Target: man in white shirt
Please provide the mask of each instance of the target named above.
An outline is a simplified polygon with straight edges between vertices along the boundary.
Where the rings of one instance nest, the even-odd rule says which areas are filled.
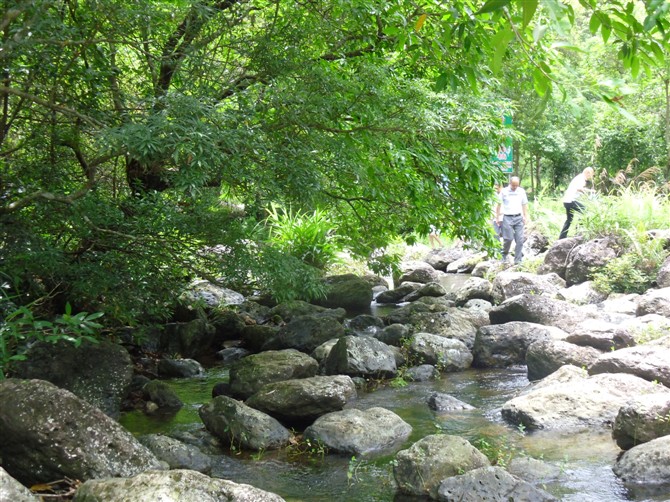
[[[566,219],[559,237],[559,240],[567,237],[568,231],[572,221],[573,217],[575,211],[581,212],[584,207],[577,199],[582,193],[594,191],[590,188],[586,188],[586,183],[593,178],[594,173],[594,169],[590,167],[587,167],[579,174],[573,178],[565,192],[563,200],[563,204],[566,210]]]
[[[523,255],[522,251],[524,239],[524,228],[529,219],[528,216],[528,202],[525,190],[519,187],[520,181],[516,176],[510,178],[509,185],[501,190],[498,196],[498,203],[496,207],[496,219],[499,225],[502,224],[502,236],[503,240],[502,259],[506,263],[512,241],[515,240],[515,245],[514,260],[515,264],[521,263]]]

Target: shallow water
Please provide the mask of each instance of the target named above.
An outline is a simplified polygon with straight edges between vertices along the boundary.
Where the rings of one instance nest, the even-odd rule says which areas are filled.
[[[403,449],[428,434],[443,433],[463,436],[481,448],[496,452],[503,463],[515,456],[526,455],[560,467],[558,479],[542,486],[563,501],[580,502],[652,501],[657,502],[670,500],[670,493],[655,494],[628,491],[612,473],[611,466],[620,451],[608,432],[567,433],[544,431],[528,433],[502,421],[500,411],[501,405],[528,385],[525,366],[501,370],[473,370],[445,374],[437,381],[408,384],[400,389],[384,385],[369,393],[362,393],[346,407],[365,409],[375,406],[382,406],[396,413],[414,428]],[[285,452],[268,452],[255,454],[231,452],[216,457],[212,475],[251,485],[279,494],[289,502],[348,502],[409,501],[418,499],[397,496],[392,471],[393,454],[372,459],[335,455],[303,454],[292,457]],[[205,378],[168,381],[186,404],[175,416],[167,418],[148,417],[136,412],[124,414],[120,422],[135,434],[158,433],[166,434],[204,429],[197,412],[199,407],[209,401],[212,385],[227,378],[227,371],[220,368],[210,369]],[[426,400],[434,392],[444,392],[475,406],[477,410],[445,413],[437,413],[428,408]]]

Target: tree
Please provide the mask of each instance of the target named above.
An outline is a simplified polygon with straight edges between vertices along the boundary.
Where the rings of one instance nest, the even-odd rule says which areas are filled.
[[[102,309],[123,324],[169,317],[180,287],[194,277],[225,277],[231,284],[257,280],[255,286],[285,295],[310,297],[318,273],[301,264],[284,262],[254,230],[269,203],[327,212],[350,250],[362,257],[383,248],[393,237],[427,233],[431,223],[469,242],[492,242],[486,222],[494,183],[501,175],[489,160],[504,136],[499,119],[510,105],[495,92],[506,83],[497,76],[516,51],[531,62],[533,87],[543,96],[554,88],[550,66],[562,56],[543,34],[549,24],[560,29],[571,19],[571,6],[553,0],[540,10],[536,2],[490,0],[480,9],[470,1],[410,3],[403,0],[287,3],[276,0],[138,1],[101,0],[86,2],[36,0],[32,2],[7,1],[1,24],[3,36],[0,51],[4,72],[0,89],[0,202],[2,269],[9,291],[21,302],[48,297],[45,307],[60,311],[67,302],[90,311]],[[622,3],[599,9],[587,2],[605,39],[607,30],[627,47],[622,56],[632,71],[651,62],[657,35],[665,26],[660,7],[647,5],[652,29],[643,33]]]

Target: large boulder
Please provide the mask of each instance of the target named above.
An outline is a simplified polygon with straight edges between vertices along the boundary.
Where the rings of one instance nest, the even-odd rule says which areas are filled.
[[[565,275],[566,282],[568,286],[581,283],[591,279],[592,274],[597,271],[602,269],[605,265],[620,254],[620,247],[616,240],[608,237],[588,241],[573,248],[568,257]]]
[[[513,321],[522,321],[557,327],[569,333],[573,331],[578,324],[587,318],[610,320],[615,314],[609,316],[588,310],[568,302],[530,294],[523,294],[509,299],[489,311],[490,324],[501,324]]]
[[[311,423],[317,418],[327,413],[340,410],[352,399],[357,395],[355,384],[349,376],[342,375],[334,376],[318,376],[307,378],[289,380],[267,384],[245,402],[249,406],[264,412],[287,424],[300,426]]]
[[[636,314],[639,316],[650,314],[658,314],[670,318],[670,287],[653,290],[648,291],[639,298]]]
[[[670,256],[668,256],[662,264],[659,269],[657,276],[657,284],[659,288],[666,288],[670,287]]]
[[[161,469],[162,465],[150,451],[135,439],[133,435],[97,408],[68,391],[42,380],[7,379],[0,382],[0,457],[7,472],[26,486],[48,482],[66,477],[82,480],[109,477],[132,476],[149,469]]]
[[[670,390],[662,386],[653,384],[635,376],[624,374],[605,374],[590,376],[585,371],[567,364],[530,388],[527,392],[506,402],[501,409],[503,418],[513,425],[523,424],[528,429],[576,430],[588,428],[610,429],[620,408],[628,402],[631,396],[646,394],[670,394]]]
[[[290,432],[274,418],[243,403],[227,396],[219,395],[199,409],[199,415],[208,431],[228,445],[237,448],[253,450],[257,451],[282,448],[287,445],[291,437]]]
[[[635,375],[650,381],[656,381],[670,387],[670,335],[661,339],[645,344],[608,352],[601,355],[588,367],[589,373],[593,375],[603,373],[625,373]]]
[[[506,271],[499,273],[493,281],[492,290],[493,301],[498,304],[509,298],[522,294],[545,295],[554,298],[560,289],[556,284],[543,275],[539,275],[523,272]]]
[[[339,339],[332,348],[324,363],[324,370],[326,374],[331,375],[341,374],[350,376],[388,378],[395,376],[397,372],[396,362],[394,353],[390,346],[372,337],[366,336],[359,337],[355,336],[346,336]]]
[[[261,349],[265,351],[270,350],[295,349],[309,354],[318,346],[329,339],[342,337],[345,333],[343,324],[336,318],[326,315],[305,315],[293,319],[279,330],[276,335],[265,342]]]
[[[550,247],[545,255],[543,264],[539,267],[539,273],[543,274],[556,273],[565,280],[566,275],[566,267],[568,262],[568,258],[570,254],[575,247],[583,242],[582,237],[573,237],[555,241],[555,243]]]
[[[429,333],[417,333],[412,336],[408,349],[410,359],[420,361],[426,364],[431,364],[446,372],[460,371],[468,368],[471,366],[473,358],[472,354],[464,343],[459,340],[451,338],[447,338]]]
[[[595,348],[580,346],[562,340],[550,339],[542,339],[536,341],[529,345],[526,354],[526,359],[528,378],[531,381],[539,380],[549,375],[560,368],[565,365],[573,365],[579,367],[587,367],[595,361],[603,352]]]
[[[100,409],[112,418],[118,418],[122,401],[128,392],[133,373],[133,363],[127,350],[121,345],[105,341],[94,343],[86,341],[77,347],[70,343],[62,341],[55,344],[44,342],[38,342],[29,349],[26,360],[17,362],[13,367],[13,376],[20,379],[39,379],[48,381],[59,387],[70,391]]]
[[[178,469],[163,472],[149,471],[130,478],[98,479],[85,482],[77,490],[73,502],[234,502],[284,502],[283,498],[273,493],[262,490],[246,484],[240,484],[224,479],[213,478],[191,470],[182,470]]]
[[[625,452],[616,462],[613,467],[613,472],[626,483],[638,485],[670,485],[670,434],[639,445]]]
[[[230,387],[233,395],[241,397],[245,399],[257,392],[266,384],[290,379],[312,377],[316,375],[319,367],[318,362],[310,356],[294,349],[287,349],[276,351],[268,351],[248,356],[232,363],[229,373]]]
[[[320,305],[331,308],[343,308],[349,310],[356,311],[369,308],[371,302],[373,298],[372,286],[368,281],[353,274],[343,274],[345,275],[330,276],[325,279],[325,283],[327,286],[327,293],[325,298],[315,301]]]
[[[505,367],[518,364],[525,364],[528,347],[534,342],[546,339],[562,339],[569,335],[562,330],[554,327],[533,323],[513,321],[503,324],[484,326],[478,329],[473,348],[473,367]]]
[[[434,500],[438,498],[438,492],[440,485],[444,479],[464,473],[474,469],[489,466],[490,463],[486,456],[462,437],[444,434],[436,434],[426,436],[413,444],[410,448],[400,451],[396,456],[393,472],[396,482],[401,493],[419,497],[427,496]]]
[[[470,502],[493,501],[536,502],[559,502],[556,497],[511,474],[501,467],[495,466],[477,468],[457,476],[449,477],[442,481],[438,489],[437,500],[444,502]]]
[[[366,410],[350,409],[329,413],[320,417],[311,425],[304,430],[304,439],[320,441],[332,452],[353,455],[368,455],[387,452],[396,448],[404,442],[412,431],[412,427],[401,419],[398,415],[384,408],[374,407]]]
[[[27,488],[13,478],[0,466],[0,500],[10,502],[40,502],[40,499]]]
[[[612,435],[619,447],[625,450],[637,445],[663,436],[670,435],[670,394],[656,394],[637,396],[632,401],[621,407],[615,420]]]

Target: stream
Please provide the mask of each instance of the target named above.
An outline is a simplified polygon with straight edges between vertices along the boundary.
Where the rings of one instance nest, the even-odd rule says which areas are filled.
[[[387,382],[369,392],[362,392],[345,407],[363,409],[380,406],[391,410],[412,426],[413,431],[402,449],[430,434],[442,433],[462,436],[505,467],[512,457],[530,456],[557,467],[558,476],[539,486],[563,501],[580,502],[615,502],[620,501],[657,502],[670,500],[668,493],[658,494],[627,490],[610,469],[621,450],[612,439],[609,431],[538,431],[528,432],[503,422],[500,412],[502,405],[528,385],[525,365],[503,369],[473,369],[456,373],[445,373],[437,380],[426,382],[411,382],[404,386],[394,387]],[[414,502],[422,499],[397,494],[393,473],[393,455],[368,458],[324,454],[315,446],[310,450],[298,452],[290,448],[281,451],[243,452],[231,450],[215,456],[211,476],[248,484],[280,495],[288,502]],[[196,434],[204,429],[197,410],[211,399],[211,390],[215,383],[228,380],[228,369],[215,367],[208,370],[204,378],[175,379],[167,381],[185,404],[179,412],[168,417],[150,417],[137,410],[123,414],[119,422],[135,435],[158,433],[169,435],[191,432]],[[428,407],[427,399],[434,392],[446,393],[474,406],[475,410],[452,412],[435,412]],[[373,314],[382,316],[386,307],[372,308]]]

